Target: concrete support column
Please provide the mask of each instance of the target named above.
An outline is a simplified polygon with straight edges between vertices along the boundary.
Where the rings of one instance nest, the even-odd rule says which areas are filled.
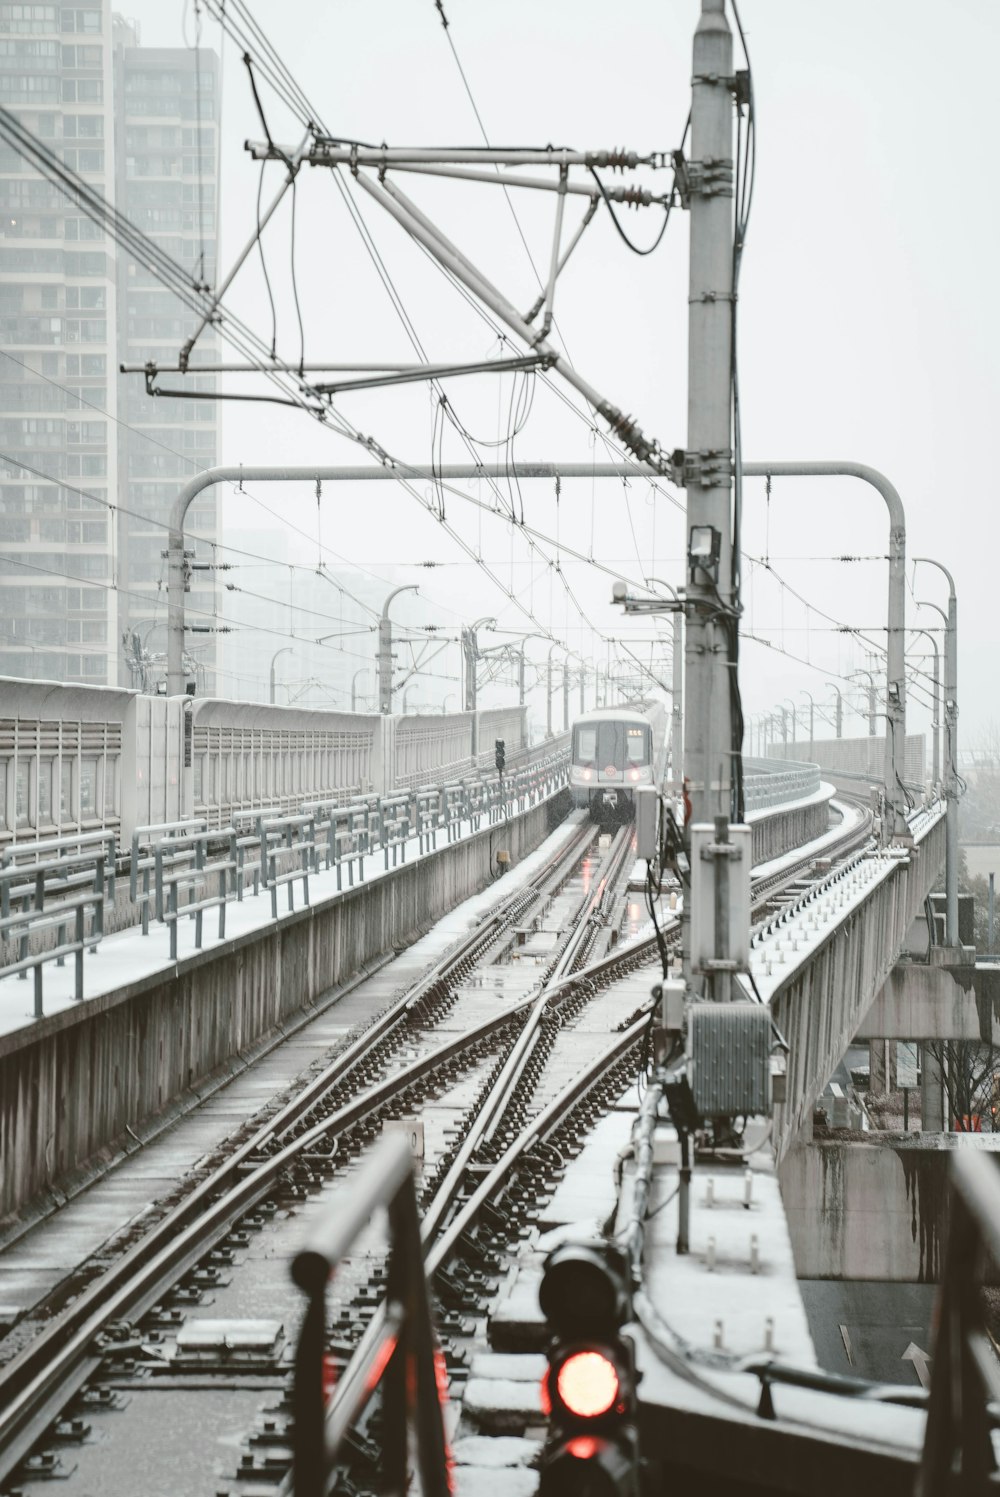
[[[883,1097],[897,1088],[897,1045],[895,1041],[880,1038],[869,1041],[869,1091],[872,1096]]]
[[[922,1083],[921,1090],[921,1130],[927,1132],[941,1132],[945,1129],[943,1076],[940,1061],[932,1054],[927,1046],[922,1045],[921,1050]]]

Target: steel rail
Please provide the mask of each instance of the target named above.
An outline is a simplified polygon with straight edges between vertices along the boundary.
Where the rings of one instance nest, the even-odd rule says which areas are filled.
[[[490,946],[519,911],[560,883],[596,834],[596,828],[584,823],[576,836],[553,854],[528,887],[517,888],[489,918],[452,947],[428,974],[391,1006],[319,1076],[260,1128],[24,1348],[0,1370],[0,1481],[18,1465],[58,1412],[101,1363],[101,1356],[86,1356],[88,1346],[112,1320],[144,1313],[160,1296],[166,1277],[180,1278],[229,1230],[230,1222],[266,1195],[276,1175],[316,1142],[351,1125],[415,1081],[525,1014],[534,1000],[527,999],[433,1051],[368,1090],[358,1100],[302,1134],[243,1179],[236,1179],[242,1166],[293,1127],[440,984]]]
[[[140,1241],[0,1371],[0,1400],[7,1400],[0,1414],[0,1480],[21,1462],[65,1404],[100,1366],[105,1351],[93,1351],[95,1340],[110,1322],[130,1316],[140,1319],[162,1295],[165,1282],[181,1278],[231,1229],[232,1223],[265,1197],[280,1173],[314,1145],[349,1128],[411,1085],[532,1011],[541,1018],[550,1005],[573,986],[632,969],[657,949],[654,937],[620,948],[574,973],[546,983],[543,993],[526,999],[427,1054],[306,1131],[231,1186],[232,1177],[259,1149],[293,1126],[441,981],[498,937],[502,920],[498,917],[471,932],[416,987],[405,994],[298,1096],[262,1127]],[[579,836],[552,858],[532,887],[556,884],[596,830],[584,825]],[[616,1057],[644,1026],[649,1008],[603,1055]],[[515,1049],[505,1066],[506,1075],[499,1106],[516,1085],[524,1066],[511,1063]],[[790,882],[816,858],[814,854],[790,866],[785,879]],[[188,1219],[212,1193],[226,1191],[190,1223]],[[566,1091],[579,1090],[595,1072],[596,1061]],[[511,896],[509,907],[530,902],[530,893],[522,889]],[[556,1117],[558,1098],[539,1117]],[[629,841],[624,838],[616,857],[622,861]],[[497,1165],[486,1178],[499,1180]],[[536,1129],[537,1117],[524,1132]],[[835,854],[836,843],[824,855]]]
[[[484,1204],[509,1182],[511,1173],[531,1149],[560,1126],[578,1103],[629,1050],[641,1041],[646,1022],[645,1016],[614,1037],[609,1045],[574,1078],[537,1116],[528,1122],[451,1221],[427,1247],[423,1269],[429,1281],[441,1268]],[[346,1367],[341,1373],[327,1413],[326,1438],[328,1449],[335,1449],[374,1393],[377,1383],[371,1376],[379,1364],[379,1353],[391,1331],[384,1301],[370,1320]],[[291,1497],[292,1489],[290,1474],[277,1486],[275,1497]]]
[[[457,1199],[467,1169],[483,1137],[492,1134],[519,1081],[544,1012],[557,997],[589,977],[607,977],[629,957],[658,947],[655,938],[612,953],[572,976],[553,973],[554,981],[541,995],[488,1101],[493,1120],[485,1134],[468,1138],[423,1217],[422,1236],[425,1246],[424,1271],[429,1281],[441,1269],[486,1202],[509,1182],[512,1172],[535,1145],[560,1126],[576,1104],[629,1049],[640,1042],[648,1021],[648,1007],[546,1107],[527,1123],[442,1230],[440,1221]],[[374,1374],[390,1330],[384,1302],[374,1314],[339,1379],[327,1413],[326,1440],[328,1450],[335,1450],[368,1403],[378,1381]],[[862,822],[823,851],[826,857],[868,835],[870,828]],[[817,860],[814,853],[796,863],[782,875],[786,885]],[[276,1497],[292,1497],[289,1477],[280,1482]],[[673,937],[679,936],[679,922],[674,922]],[[621,847],[613,853],[620,860]]]

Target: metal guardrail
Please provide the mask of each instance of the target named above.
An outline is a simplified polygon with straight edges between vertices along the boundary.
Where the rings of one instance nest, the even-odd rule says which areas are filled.
[[[935,1497],[946,1491],[977,1495],[993,1489],[996,1466],[990,1432],[1000,1400],[1000,1366],[987,1330],[982,1290],[986,1260],[1000,1267],[1000,1174],[995,1159],[972,1150],[957,1153],[951,1158],[948,1235],[935,1315],[936,1326],[925,1438],[914,1497]]]
[[[745,808],[748,813],[771,808],[808,797],[819,791],[821,780],[819,765],[787,761],[776,761],[774,769],[763,761],[746,761],[754,766],[747,769],[744,779]]]
[[[412,1161],[408,1139],[400,1134],[385,1138],[372,1152],[359,1174],[337,1191],[335,1203],[312,1230],[292,1265],[293,1280],[309,1297],[296,1351],[293,1402],[293,1489],[296,1497],[326,1497],[332,1468],[349,1427],[378,1383],[383,1389],[382,1475],[387,1491],[406,1492],[408,1484],[408,1411],[413,1415],[422,1497],[450,1497],[448,1456],[436,1369],[436,1351],[424,1265]],[[390,1251],[387,1277],[385,1315],[363,1358],[353,1358],[346,1377],[328,1394],[326,1286],[379,1207],[387,1210]]]
[[[294,911],[294,884],[301,883],[304,903],[309,905],[309,878],[324,869],[336,868],[337,889],[363,882],[366,856],[382,850],[386,869],[405,860],[408,841],[416,836],[422,853],[436,849],[439,831],[451,843],[472,831],[538,804],[567,782],[568,760],[557,754],[498,777],[414,789],[383,798],[369,796],[345,806],[339,800],[303,805],[290,815],[270,807],[241,812],[227,827],[209,827],[202,817],[136,828],[132,840],[128,893],[139,914],[143,936],[149,934],[151,918],[169,928],[171,961],[178,958],[178,923],[185,915],[195,922],[195,947],[202,946],[204,912],[218,910],[218,939],[225,937],[227,903],[243,899],[247,888],[270,890],[272,918],[277,919],[279,889],[286,888],[288,912]],[[104,932],[105,899],[114,897],[114,838],[110,832],[18,845],[5,849],[0,866],[0,944],[17,940],[17,959],[0,964],[0,978],[36,969],[35,1017],[43,1017],[40,966],[53,959],[61,966],[68,955],[76,956],[76,998],[82,998],[82,951],[94,948]],[[28,946],[56,931],[56,944],[31,952]],[[44,863],[27,861],[32,851],[52,853]],[[72,891],[81,893],[80,911],[63,896]],[[52,907],[53,895],[61,896],[62,921]],[[75,928],[74,939],[67,941],[63,926]],[[86,911],[93,910],[91,930],[86,931]]]
[[[27,862],[28,843],[7,849],[0,865],[0,945],[16,948],[16,957],[4,959],[0,975],[34,976],[34,1018],[44,1017],[43,967],[49,961],[63,967],[67,956],[75,957],[74,998],[83,1000],[83,956],[85,949],[95,950],[104,933],[104,911],[106,898],[113,898],[115,885],[114,834],[72,835],[63,846],[56,838],[29,844],[36,854],[34,862]]]
[[[43,1018],[43,966],[52,960],[61,967],[69,954],[74,957],[75,970],[74,995],[77,1001],[83,1000],[83,955],[86,948],[94,950],[103,933],[103,859],[99,859],[96,868],[89,867],[85,876],[93,881],[91,888],[81,890],[74,880],[75,891],[50,900],[47,876],[54,867],[65,868],[70,859],[36,865],[28,906],[23,869],[0,870],[0,887],[5,895],[17,901],[23,895],[25,907],[0,918],[0,933],[4,939],[15,938],[20,953],[16,959],[5,964],[0,975],[26,978],[30,970],[34,975],[34,1018]],[[55,944],[30,952],[29,946],[31,939],[55,931]],[[86,927],[87,911],[92,911],[92,927],[88,934]],[[9,886],[17,881],[14,892]]]

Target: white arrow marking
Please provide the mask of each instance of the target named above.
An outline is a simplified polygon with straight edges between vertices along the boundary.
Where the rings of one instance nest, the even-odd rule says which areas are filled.
[[[912,1363],[921,1387],[927,1389],[930,1385],[930,1373],[929,1368],[932,1360],[928,1353],[911,1341],[902,1355],[901,1360],[908,1361]]]

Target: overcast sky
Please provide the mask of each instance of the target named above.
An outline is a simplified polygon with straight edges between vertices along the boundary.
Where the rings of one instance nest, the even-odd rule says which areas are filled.
[[[907,555],[936,555],[954,571],[961,606],[960,695],[965,744],[997,716],[996,485],[990,453],[997,406],[997,301],[993,290],[998,211],[991,154],[1000,15],[996,0],[741,0],[757,102],[758,172],[739,301],[745,458],[750,461],[843,458],[880,467],[899,489],[908,515]],[[294,526],[294,554],[362,568],[389,582],[420,581],[421,593],[399,616],[443,625],[494,613],[505,628],[531,628],[525,609],[591,658],[605,654],[599,635],[642,634],[610,606],[610,576],[565,554],[566,546],[635,581],[647,573],[682,582],[683,498],[663,485],[566,483],[557,506],[551,484],[525,484],[514,505],[544,538],[533,553],[510,522],[449,494],[445,527],[395,485],[371,485],[324,496],[319,530],[313,489],[254,491]],[[453,42],[493,143],[668,151],[679,144],[689,105],[690,52],[697,0],[630,0],[611,9],[604,0],[444,0]],[[888,519],[881,498],[857,481],[775,481],[769,505],[761,482],[747,483],[744,540],[748,564],[743,598],[748,639],[743,652],[743,697],[751,715],[788,698],[832,702],[831,682],[868,663],[864,646],[837,628],[846,622],[884,646],[887,563],[834,557],[885,558]],[[483,140],[433,0],[251,0],[253,12],[332,131],[374,142],[475,145]],[[678,210],[657,253],[640,260],[623,245],[603,211],[589,228],[559,287],[555,309],[562,345],[587,379],[669,448],[685,445],[688,219]],[[297,186],[296,267],[307,359],[413,359],[413,347],[327,171],[306,171]],[[521,232],[538,267],[548,264],[552,202],[547,194],[514,194],[519,226],[496,187],[408,179],[406,189],[523,310],[538,290]],[[495,357],[498,338],[379,208],[354,194],[427,356],[436,361]],[[296,412],[230,405],[222,413],[225,462],[363,462],[359,449]],[[222,261],[224,268],[252,230],[259,172],[241,146],[261,134],[240,57],[230,42],[224,50]],[[431,456],[435,412],[427,389],[341,397],[339,410],[396,456],[425,464]],[[607,452],[593,437],[581,402],[538,383],[515,456],[586,462]],[[466,429],[502,455],[511,419],[512,378],[492,376],[453,382],[448,391]],[[289,213],[282,211],[263,239],[276,304],[278,353],[297,359],[300,345],[290,272]],[[177,45],[194,39],[194,0],[131,0],[146,45]],[[235,282],[230,305],[269,341],[272,318],[257,258]],[[226,501],[227,538],[273,522],[245,494]],[[301,133],[278,100],[261,90],[273,138],[295,143]],[[915,597],[946,603],[941,574],[918,568]],[[626,229],[644,244],[660,224],[654,214],[628,213]],[[446,428],[444,460],[470,460],[458,433]],[[909,622],[940,625],[933,611],[917,613],[908,595]],[[218,26],[205,20],[202,42],[219,48]],[[913,699],[912,723],[925,728],[929,714]],[[281,170],[272,164],[265,175],[265,201]]]

